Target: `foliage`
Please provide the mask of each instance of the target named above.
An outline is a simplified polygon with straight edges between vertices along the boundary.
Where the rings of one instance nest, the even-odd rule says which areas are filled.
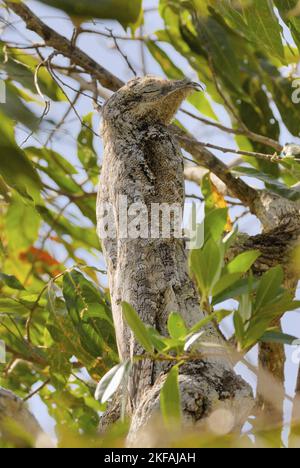
[[[119,363],[116,345],[106,276],[101,267],[102,252],[96,233],[95,205],[98,174],[100,170],[96,118],[92,109],[93,92],[88,114],[82,116],[76,136],[76,157],[71,159],[64,145],[52,145],[52,138],[60,128],[59,120],[50,114],[41,116],[47,100],[56,109],[68,105],[70,89],[59,81],[46,66],[39,67],[41,56],[17,46],[2,38],[0,45],[0,76],[6,84],[6,104],[0,104],[0,337],[7,345],[7,363],[1,365],[0,385],[25,398],[38,389],[39,398],[55,422],[59,446],[102,446],[123,445],[128,423],[123,421],[102,438],[95,436],[100,413],[118,388],[123,388],[132,366],[131,362]],[[208,118],[212,124],[225,117],[230,122],[238,149],[265,153],[271,157],[275,151],[266,142],[253,137],[253,133],[279,141],[281,132],[292,139],[299,137],[300,106],[292,101],[296,66],[300,51],[300,16],[292,13],[298,0],[160,0],[159,11],[165,27],[144,41],[149,52],[168,78],[181,79],[186,73],[185,62],[206,86],[206,93],[191,96],[188,101],[198,116]],[[173,365],[161,393],[161,409],[165,425],[180,424],[180,394],[178,380],[180,366],[194,354],[206,349],[203,331],[208,324],[216,326],[229,317],[234,323],[236,350],[242,357],[260,341],[292,344],[295,339],[271,327],[274,319],[299,307],[299,303],[282,287],[283,275],[280,267],[269,270],[259,279],[252,275],[251,270],[261,252],[249,251],[225,262],[229,247],[238,234],[231,226],[229,202],[219,195],[206,177],[201,190],[206,202],[203,246],[190,254],[190,271],[199,289],[206,317],[190,329],[176,310],[168,318],[168,336],[163,336],[156,330],[143,324],[130,304],[123,303],[124,318],[149,357],[170,359]],[[115,19],[134,33],[143,20],[142,1],[92,1],[42,0],[46,4],[63,10],[77,26],[92,18]],[[244,155],[238,166],[232,169],[232,174],[249,177],[264,184],[267,189],[290,200],[299,200],[299,190],[293,186],[300,181],[299,161],[285,158],[280,164]],[[251,437],[218,437],[206,433],[202,436],[183,433],[180,446],[254,446]],[[272,428],[256,433],[257,445],[272,446]],[[60,80],[68,79],[61,70]],[[77,88],[76,78],[71,86]]]

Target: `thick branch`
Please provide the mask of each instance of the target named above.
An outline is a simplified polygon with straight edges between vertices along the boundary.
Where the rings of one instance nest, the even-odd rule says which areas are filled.
[[[230,170],[226,165],[200,144],[193,137],[188,135],[178,127],[172,125],[172,130],[182,147],[192,155],[195,161],[204,166],[212,172],[224,182],[233,196],[238,198],[253,211],[254,203],[259,197],[257,191],[253,189],[240,179],[235,177],[231,174]]]
[[[185,180],[196,183],[197,185],[201,185],[202,182],[204,177],[208,174],[210,174],[210,178],[212,182],[217,188],[218,192],[225,196],[229,195],[228,192],[227,187],[215,174],[211,173],[210,172],[209,170],[199,166],[189,166],[185,168],[184,172]]]

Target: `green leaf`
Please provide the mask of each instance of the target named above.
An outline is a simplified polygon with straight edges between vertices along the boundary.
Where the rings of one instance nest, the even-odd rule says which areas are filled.
[[[36,130],[38,125],[39,121],[38,117],[30,111],[28,107],[23,103],[19,96],[18,88],[14,85],[6,81],[6,104],[0,104],[0,111],[15,122],[21,123],[26,127],[32,131]]]
[[[5,56],[4,58],[3,50],[5,43],[0,40],[0,69],[2,69],[12,78],[34,94],[35,96],[37,92],[34,81],[34,73],[40,62],[40,61],[31,55],[26,53],[24,50],[20,50],[16,48],[9,48],[7,51],[7,61]],[[55,101],[66,101],[66,98],[61,90],[49,73],[45,66],[39,69],[38,80],[41,91],[44,95]]]
[[[91,113],[86,116],[83,119],[84,126],[83,126],[78,138],[78,157],[89,177],[96,183],[97,179],[99,175],[99,170],[97,162],[98,158],[94,148],[93,143],[94,136],[92,131],[93,125],[92,121],[93,113]]]
[[[50,368],[51,384],[55,386],[57,389],[61,390],[65,388],[68,382],[71,375],[72,370],[71,355],[65,354],[59,344],[54,344],[51,349],[46,352],[48,356],[50,364]]]
[[[258,279],[252,280],[252,284],[249,283],[249,278],[242,278],[228,288],[223,291],[219,294],[213,297],[212,306],[223,302],[229,299],[235,299],[241,296],[246,293],[255,291],[260,283]]]
[[[293,301],[290,295],[287,291],[285,291],[279,295],[278,299],[276,299],[264,307],[254,312],[251,318],[246,331],[243,337],[243,348],[249,348],[257,343],[264,334],[266,330],[270,327],[275,319],[282,316],[285,312],[294,310],[299,308],[300,304],[300,301]]]
[[[238,0],[232,8],[231,2],[221,0],[217,6],[226,19],[230,21],[237,30],[242,32],[246,40],[253,42],[257,48],[272,57],[276,57],[280,59],[281,63],[285,63],[284,54],[284,50],[281,38],[282,29],[274,12],[274,6],[270,0],[251,0],[251,2],[246,2],[243,0]]]
[[[177,313],[172,312],[169,316],[168,319],[168,329],[169,333],[172,338],[177,339],[184,337],[187,333],[187,329],[184,321],[181,315]]]
[[[160,65],[162,69],[169,79],[173,80],[177,80],[184,79],[185,76],[182,70],[174,64],[170,57],[162,48],[157,45],[157,43],[151,40],[147,40],[146,44],[151,54],[154,58]]]
[[[210,178],[210,174],[208,173],[202,178],[201,189],[202,193],[205,199],[205,213],[206,217],[212,212],[216,211],[215,200],[214,192],[213,191],[213,186]],[[222,215],[222,212],[220,212],[220,215]],[[222,216],[220,216],[220,219],[222,219]],[[225,222],[224,225],[225,227]]]
[[[50,175],[52,171],[58,172],[64,174],[73,175],[78,173],[74,166],[64,157],[55,151],[44,147],[40,148],[34,147],[28,147],[24,150],[25,153],[31,161],[41,160],[45,162],[50,173]]]
[[[127,323],[133,332],[135,336],[138,341],[143,347],[147,352],[152,353],[153,351],[153,346],[147,329],[132,306],[125,302],[122,302],[123,313]]]
[[[213,298],[219,296],[222,292],[227,290],[234,285],[235,285],[242,275],[242,273],[230,273],[228,274],[222,275],[221,277],[215,285],[212,291]]]
[[[276,193],[283,197],[293,201],[296,201],[300,199],[300,192],[296,190],[290,188],[276,179],[269,176],[269,175],[257,170],[253,168],[245,167],[236,167],[231,170],[235,174],[247,176],[256,178],[262,181],[266,184],[266,188]]]
[[[6,297],[0,297],[0,314],[6,314],[17,315],[19,316],[28,314],[29,311],[27,307],[23,304],[17,300],[12,298]]]
[[[175,426],[179,427],[181,420],[181,402],[179,385],[178,380],[179,374],[178,367],[174,366],[168,374],[165,382],[160,394],[160,405],[163,418],[164,422],[166,426],[169,430],[173,430]]]
[[[226,266],[226,270],[229,274],[240,273],[246,273],[250,269],[257,259],[261,256],[260,252],[256,250],[251,250],[253,251],[248,251],[243,253],[239,255],[235,258]]]
[[[292,96],[293,92],[293,77],[284,77],[280,76],[273,78],[272,82],[273,86],[272,93],[274,101],[278,108],[283,121],[289,131],[293,136],[298,137],[299,135],[299,125],[296,123],[299,119],[299,105],[293,102]]]
[[[274,2],[279,11],[280,15],[288,26],[297,45],[300,52],[300,21],[299,14],[296,13],[298,4],[299,6],[298,0],[274,0]],[[293,15],[292,12],[296,12]]]
[[[0,127],[0,151],[1,155],[0,162],[0,173],[10,187],[15,188],[24,198],[29,198],[29,195],[36,200],[39,200],[40,194],[40,190],[42,186],[41,181],[39,176],[23,151],[18,148],[14,145],[9,145],[5,143],[5,135],[3,135],[3,129]]]
[[[72,17],[78,17],[83,19],[85,17],[90,18],[115,19],[125,26],[136,23],[139,19],[141,12],[142,0],[130,0],[130,2],[124,2],[124,0],[100,0],[102,1],[86,0],[83,2],[80,0],[40,0],[44,3],[50,6],[64,10]]]
[[[166,338],[161,335],[160,334],[156,329],[152,327],[148,327],[147,329],[149,338],[151,341],[151,342],[154,347],[158,352],[162,352],[167,346]]]
[[[244,323],[241,316],[240,315],[239,311],[235,311],[233,321],[234,322],[235,334],[237,340],[239,344],[242,344],[244,339]]]
[[[198,46],[204,48],[207,54],[211,57],[215,67],[225,83],[234,90],[240,94],[242,94],[241,85],[240,81],[241,77],[240,73],[237,73],[239,66],[233,42],[231,37],[223,26],[217,21],[215,17],[209,16],[205,17],[198,17],[195,23],[198,35]]]
[[[243,323],[247,323],[250,319],[252,315],[253,304],[252,301],[250,294],[243,294],[240,299],[238,312],[243,321]]]
[[[115,362],[116,357],[115,350],[115,339],[113,325],[111,320],[103,308],[103,299],[97,290],[93,285],[83,274],[76,270],[72,270],[64,275],[63,280],[63,293],[68,311],[73,324],[76,328],[82,346],[88,353],[96,358],[101,357],[104,364],[108,366]],[[91,308],[93,312],[90,315]]]
[[[25,289],[18,279],[14,276],[12,275],[8,275],[1,272],[0,273],[0,282],[3,282],[4,284],[12,289],[21,290],[25,290]]]
[[[114,367],[107,373],[103,377],[98,384],[95,393],[95,399],[103,404],[110,400],[112,396],[113,396],[120,386],[125,377],[131,370],[131,365],[130,361],[126,361]]]
[[[205,218],[204,225],[205,223],[205,241],[211,238],[216,242],[219,242],[224,232],[228,217],[228,208],[220,208],[218,209],[214,209],[208,212]]]
[[[19,196],[18,192],[13,192],[4,220],[5,233],[8,241],[9,250],[14,253],[19,252],[33,245],[37,241],[39,230],[41,223],[41,218],[31,202]],[[31,222],[28,222],[29,218]]]
[[[255,302],[254,307],[255,311],[257,311],[270,302],[272,302],[277,297],[283,283],[284,276],[283,272],[282,267],[278,266],[273,268],[264,274],[261,280],[258,288]]]
[[[294,301],[288,291],[283,291],[278,297],[273,300],[275,301],[270,301],[267,305],[255,312],[258,319],[260,314],[267,317],[271,316],[272,318],[276,318],[286,312],[295,310],[300,308],[300,301]]]
[[[190,265],[192,273],[195,275],[197,282],[203,296],[208,297],[211,291],[218,280],[220,276],[222,265],[223,260],[221,252],[219,247],[212,238],[205,245],[202,250],[192,250],[190,258]]]
[[[293,343],[299,339],[295,337],[287,334],[285,334],[279,331],[266,331],[260,339],[261,342],[270,343],[277,343],[285,345],[293,345]]]

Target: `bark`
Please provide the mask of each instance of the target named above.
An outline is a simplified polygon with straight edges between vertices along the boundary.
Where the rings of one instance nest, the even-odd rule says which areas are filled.
[[[252,270],[256,276],[260,276],[271,268],[278,265],[282,265],[285,274],[284,287],[294,296],[298,282],[298,274],[293,263],[293,256],[296,248],[299,244],[300,232],[299,202],[293,202],[263,190],[254,205],[254,212],[262,223],[264,232],[259,235],[250,237],[245,235],[241,236],[231,250],[230,255],[234,256],[247,250],[259,250],[261,255],[254,265]],[[266,422],[280,424],[283,420],[283,404],[285,397],[285,388],[284,384],[285,376],[284,369],[286,360],[284,346],[276,343],[259,343],[259,376],[258,381],[259,409],[264,411]],[[266,398],[270,387],[266,384],[266,380],[259,377],[262,371],[266,371],[281,383],[281,390],[278,394],[282,403],[280,410]],[[280,318],[272,324],[281,329]]]
[[[199,305],[199,298],[187,270],[187,261],[184,240],[175,238],[143,239],[122,238],[120,233],[124,227],[118,216],[120,195],[126,196],[129,204],[140,202],[145,205],[149,214],[154,203],[178,204],[183,208],[184,194],[183,158],[179,146],[167,126],[154,116],[146,118],[127,111],[127,117],[122,106],[121,96],[130,93],[130,86],[125,88],[107,103],[103,113],[104,123],[103,137],[105,154],[101,176],[98,206],[98,217],[101,227],[104,205],[109,203],[114,207],[113,225],[117,236],[103,240],[104,253],[107,261],[113,312],[120,358],[124,360],[145,353],[122,318],[121,302],[126,301],[134,307],[143,321],[165,335],[168,316],[171,311],[179,311],[189,327],[204,317]],[[226,407],[233,415],[235,428],[239,427],[248,415],[253,403],[249,386],[235,374],[229,356],[224,352],[223,357],[208,357],[198,362],[186,365],[181,369],[180,386],[185,423],[199,423],[218,407]],[[130,435],[130,441],[136,445],[141,441],[140,431],[159,410],[159,395],[170,365],[144,360],[136,364],[129,383],[129,401],[132,420]],[[148,107],[141,89],[138,101],[151,116],[152,106],[172,107],[173,96],[162,104],[162,99]],[[207,340],[219,345],[220,337],[212,326],[208,326],[205,331]],[[178,106],[186,93],[177,95]],[[170,83],[158,80],[162,89]]]

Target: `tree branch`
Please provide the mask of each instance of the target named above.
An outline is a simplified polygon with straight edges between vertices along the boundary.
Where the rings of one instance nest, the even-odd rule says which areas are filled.
[[[175,126],[172,126],[172,130],[176,136],[177,139],[183,148],[191,154],[196,162],[205,167],[215,174],[218,178],[224,182],[228,188],[229,192],[235,197],[239,198],[244,203],[254,212],[254,202],[258,200],[259,196],[256,190],[252,188],[240,179],[235,177],[231,174],[230,169],[221,161],[211,153],[193,137],[186,134],[186,132]]]
[[[5,5],[23,19],[28,29],[36,33],[43,38],[46,44],[70,59],[72,62],[81,67],[100,81],[103,86],[112,90],[116,91],[123,85],[122,81],[104,68],[80,49],[72,45],[71,41],[61,35],[41,21],[39,17],[34,14],[27,6],[22,3],[17,3],[10,1],[4,0]]]
[[[278,152],[281,152],[283,148],[278,142],[263,135],[258,134],[251,131],[247,129],[237,128],[239,129],[234,129],[221,124],[217,123],[196,115],[195,114],[181,108],[181,112],[207,125],[217,128],[222,131],[230,134],[247,136],[251,140],[263,144],[272,148]]]

